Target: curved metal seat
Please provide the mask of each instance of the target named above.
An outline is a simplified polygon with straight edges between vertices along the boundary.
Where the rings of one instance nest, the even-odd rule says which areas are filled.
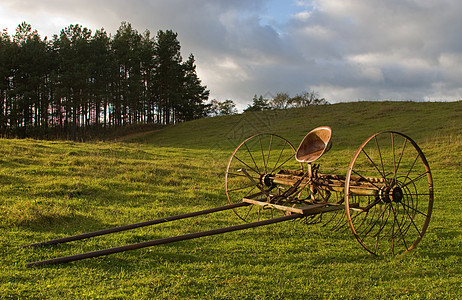
[[[304,162],[309,163],[315,161],[331,148],[331,143],[332,129],[327,126],[322,126],[314,129],[307,134],[302,141],[299,146],[296,152],[296,160],[299,162]]]

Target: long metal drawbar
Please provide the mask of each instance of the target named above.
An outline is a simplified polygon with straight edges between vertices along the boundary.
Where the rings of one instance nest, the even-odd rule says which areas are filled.
[[[102,256],[125,251],[132,250],[163,244],[209,236],[256,227],[267,225],[303,217],[305,215],[299,214],[291,214],[285,216],[261,221],[228,227],[206,231],[178,236],[149,241],[118,247],[80,254],[35,262],[30,263],[26,265],[28,267],[51,264],[65,263],[89,258]]]
[[[106,229],[88,233],[56,239],[48,241],[23,246],[23,248],[42,246],[48,245],[52,245],[85,239],[92,237],[104,235],[138,228],[167,222],[177,220],[189,218],[196,216],[208,214],[212,213],[236,208],[244,206],[249,205],[248,203],[239,202],[239,203],[232,204],[215,208],[193,212],[184,214],[167,217],[149,221],[138,223],[117,227]]]

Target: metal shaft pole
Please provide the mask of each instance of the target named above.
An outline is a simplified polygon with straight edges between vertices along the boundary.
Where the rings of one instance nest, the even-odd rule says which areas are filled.
[[[56,239],[48,241],[23,246],[23,248],[40,246],[51,245],[69,242],[107,234],[138,228],[162,223],[170,221],[178,220],[192,217],[226,210],[232,209],[243,206],[249,205],[248,203],[241,202],[237,203],[215,208],[194,212],[178,215],[168,217],[134,224],[111,228],[88,233]]]
[[[206,231],[178,236],[150,241],[102,250],[64,257],[29,263],[25,266],[29,267],[50,264],[64,263],[95,257],[102,256],[125,251],[132,250],[163,244],[192,239],[235,231],[267,225],[303,217],[303,214],[292,214],[281,217],[250,223]]]

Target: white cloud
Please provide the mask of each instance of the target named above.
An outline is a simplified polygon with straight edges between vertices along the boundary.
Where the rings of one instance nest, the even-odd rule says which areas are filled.
[[[300,12],[294,15],[294,19],[304,22],[302,21],[306,21],[311,17],[312,13],[311,11],[303,11],[301,12]]]

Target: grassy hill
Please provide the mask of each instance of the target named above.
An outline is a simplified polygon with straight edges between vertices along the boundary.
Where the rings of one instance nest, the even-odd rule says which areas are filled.
[[[405,133],[417,140],[453,135],[460,135],[462,127],[461,117],[462,111],[462,101],[445,103],[386,102],[366,102],[344,103],[322,106],[313,106],[305,108],[245,113],[245,114],[202,119],[177,125],[160,131],[146,139],[146,143],[162,146],[183,146],[189,148],[207,148],[214,144],[225,145],[230,141],[235,143],[250,135],[262,132],[269,132],[278,134],[292,140],[294,144],[299,142],[308,131],[318,126],[329,125],[334,131],[333,142],[336,146],[345,147],[357,147],[367,137],[376,132],[383,130],[393,130]]]
[[[460,206],[460,183],[462,179],[462,102],[441,103],[385,102],[357,102],[279,111],[270,111],[203,119],[176,125],[124,142],[100,142],[82,143],[29,140],[0,140],[0,298],[204,299],[251,299],[255,298],[324,299],[354,298],[379,299],[455,299],[461,297],[462,210]],[[26,268],[28,262],[91,251],[187,233],[234,225],[243,223],[230,211],[54,246],[38,248],[23,248],[19,246],[66,236],[224,205],[226,201],[223,182],[227,160],[238,143],[254,133],[265,132],[277,133],[297,145],[308,131],[323,124],[333,128],[333,149],[319,161],[324,165],[337,165],[347,167],[353,154],[362,142],[373,133],[384,130],[395,130],[407,134],[418,143],[426,155],[432,169],[436,194],[433,213],[429,229],[416,249],[404,256],[374,257],[362,249],[350,232],[332,232],[321,226],[289,222],[238,232],[132,251],[60,265]]]

